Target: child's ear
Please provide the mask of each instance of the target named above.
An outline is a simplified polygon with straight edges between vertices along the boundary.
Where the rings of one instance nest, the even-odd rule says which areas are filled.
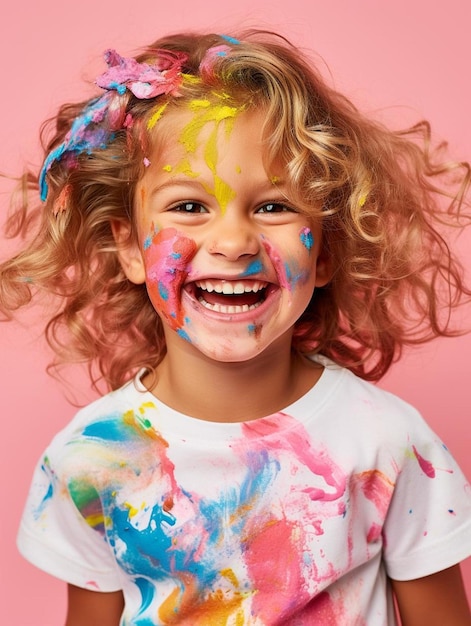
[[[118,257],[123,270],[127,278],[132,282],[136,284],[143,284],[146,278],[145,267],[140,247],[136,237],[133,235],[131,226],[128,222],[124,222],[119,220],[112,220],[111,225],[112,233],[115,240],[118,252]]]
[[[315,287],[323,287],[331,280],[333,272],[333,260],[331,255],[327,251],[325,247],[321,245],[321,248],[318,255],[316,262],[316,278]]]

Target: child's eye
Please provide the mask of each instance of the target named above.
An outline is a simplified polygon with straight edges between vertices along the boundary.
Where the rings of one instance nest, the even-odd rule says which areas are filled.
[[[264,213],[269,214],[287,212],[294,212],[294,209],[281,203],[268,203],[261,206],[257,209],[257,213]]]
[[[201,204],[197,202],[184,202],[171,207],[170,206],[170,210],[183,213],[206,213],[207,209]]]

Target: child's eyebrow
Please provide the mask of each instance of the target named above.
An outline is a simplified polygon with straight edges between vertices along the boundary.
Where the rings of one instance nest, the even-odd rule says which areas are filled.
[[[152,189],[150,193],[151,196],[168,188],[177,187],[184,187],[193,188],[197,187],[205,189],[204,183],[197,180],[190,180],[187,178],[182,178],[176,177],[156,185]]]
[[[190,189],[198,188],[207,191],[208,187],[204,180],[192,179],[176,176],[154,186],[150,192],[150,196],[169,188],[178,187],[186,187]],[[277,178],[276,183],[269,179],[262,182],[257,183],[257,189],[261,192],[272,192],[276,191],[282,194],[285,192],[285,183]]]

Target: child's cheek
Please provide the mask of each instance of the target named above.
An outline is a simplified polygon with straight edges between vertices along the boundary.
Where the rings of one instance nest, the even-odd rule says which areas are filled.
[[[263,238],[262,243],[275,269],[280,286],[291,292],[299,285],[304,285],[309,279],[312,269],[311,250],[314,244],[314,240],[310,229],[304,226],[299,233],[299,238],[290,249],[290,252],[281,251],[266,238]]]
[[[196,243],[192,240],[173,228],[158,230],[152,224],[151,231],[144,241],[143,251],[146,270],[146,286],[153,305],[160,316],[175,330],[181,330],[185,322],[181,303],[181,290],[190,270],[190,263],[196,252]]]

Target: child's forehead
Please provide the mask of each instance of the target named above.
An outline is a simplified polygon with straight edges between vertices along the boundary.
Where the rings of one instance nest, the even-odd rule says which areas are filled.
[[[150,150],[154,156],[164,153],[168,156],[177,156],[183,153],[190,157],[210,149],[208,143],[217,142],[220,148],[230,139],[243,133],[251,140],[246,150],[250,150],[253,143],[262,141],[261,131],[265,117],[263,110],[252,109],[242,105],[238,106],[204,99],[194,99],[175,107],[169,106],[159,114],[159,118],[150,131]]]

